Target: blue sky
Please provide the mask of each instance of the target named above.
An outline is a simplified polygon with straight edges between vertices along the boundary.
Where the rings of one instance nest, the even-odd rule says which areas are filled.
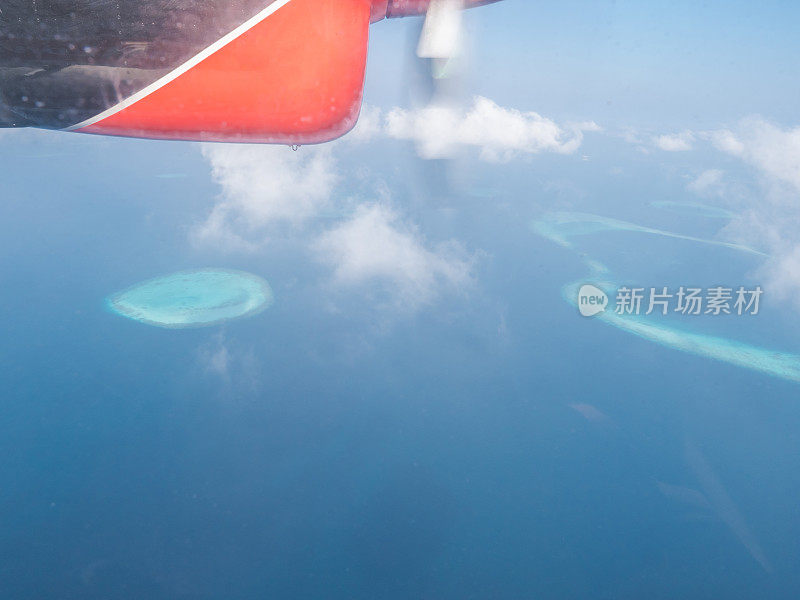
[[[704,127],[725,124],[754,113],[791,125],[800,90],[794,67],[800,57],[800,47],[793,26],[799,8],[792,2],[669,2],[530,2],[523,0],[508,0],[470,13],[467,18],[474,33],[472,59],[475,65],[472,81],[475,91],[506,105],[531,108],[561,118],[603,120],[606,124],[643,126]],[[406,42],[397,30],[410,24],[381,23],[373,30],[372,61],[388,59]]]

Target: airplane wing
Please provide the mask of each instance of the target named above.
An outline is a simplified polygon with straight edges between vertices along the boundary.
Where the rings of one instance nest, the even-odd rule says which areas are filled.
[[[369,0],[147,0],[124,2],[105,0],[57,0],[36,3],[29,0],[7,0],[0,7],[0,119],[8,126],[32,126],[105,134],[154,138],[303,144],[326,141],[342,135],[355,124],[360,109],[371,7]]]
[[[344,134],[354,126],[360,113],[370,23],[388,17],[424,14],[431,0],[49,0],[4,0],[0,5],[0,126],[53,128],[86,133],[165,139],[303,144],[326,142]],[[488,0],[464,0],[464,6],[483,4]]]

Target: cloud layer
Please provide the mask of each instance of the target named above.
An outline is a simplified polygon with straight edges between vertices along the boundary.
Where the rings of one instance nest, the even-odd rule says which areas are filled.
[[[391,138],[416,141],[420,152],[424,158],[445,158],[451,156],[459,146],[476,147],[482,159],[493,162],[507,161],[520,154],[533,154],[543,152],[572,153],[581,146],[584,131],[597,131],[600,127],[593,122],[575,124],[563,128],[553,121],[534,112],[524,112],[514,109],[505,108],[484,97],[476,97],[470,109],[464,112],[451,105],[433,105],[417,110],[394,109],[387,114],[385,121],[385,133]]]
[[[208,144],[203,146],[203,154],[211,166],[213,178],[221,189],[221,195],[208,217],[192,231],[194,242],[209,243],[251,250],[262,242],[268,227],[277,224],[300,225],[327,206],[338,179],[331,149],[324,147],[310,148],[298,153],[282,146],[254,145]]]
[[[572,153],[580,147],[584,132],[600,129],[594,122],[563,126],[536,113],[502,107],[487,98],[477,97],[467,110],[438,104],[415,110],[394,109],[385,114],[375,107],[365,107],[358,127],[348,136],[334,144],[292,152],[284,147],[249,145],[203,145],[203,150],[221,194],[207,217],[191,231],[194,242],[219,248],[255,251],[274,235],[288,231],[304,239],[313,256],[332,270],[331,282],[338,287],[360,287],[376,282],[393,292],[404,303],[415,306],[428,301],[444,288],[458,288],[470,282],[472,261],[452,243],[432,246],[388,204],[368,199],[344,217],[325,231],[307,224],[323,211],[342,212],[343,204],[335,201],[342,174],[334,156],[337,148],[383,138],[415,141],[423,158],[449,157],[462,148],[474,148],[485,161],[506,161],[521,155],[545,152]],[[775,257],[763,270],[774,289],[788,296],[800,291],[800,208],[796,200],[800,187],[800,128],[785,129],[756,116],[739,123],[736,127],[711,131],[691,131],[651,136],[654,146],[669,152],[689,151],[704,143],[755,168],[768,188],[763,198],[747,203],[727,232],[742,241],[771,249]],[[726,196],[730,187],[721,168],[703,171],[688,184],[688,190],[702,196]]]
[[[800,207],[797,197],[800,192],[800,128],[785,129],[760,117],[752,117],[742,121],[734,128],[707,132],[703,135],[719,150],[740,159],[758,172],[764,185],[760,193],[749,201],[737,219],[729,226],[729,231],[740,239],[769,248],[773,256],[760,271],[772,296],[792,301],[796,306],[800,307]]]
[[[391,294],[394,303],[413,308],[435,299],[443,290],[459,290],[472,283],[473,258],[456,242],[431,243],[387,201],[341,199],[340,181],[346,179],[334,157],[337,150],[378,138],[415,141],[423,158],[448,157],[460,148],[475,148],[485,161],[507,161],[519,155],[552,152],[567,154],[575,151],[582,144],[583,132],[600,130],[594,122],[562,126],[540,114],[501,107],[487,98],[477,97],[468,110],[439,105],[413,110],[394,109],[385,114],[379,108],[364,106],[357,128],[340,140],[323,146],[302,148],[298,153],[281,146],[206,144],[201,149],[221,192],[207,216],[190,231],[194,244],[219,250],[253,252],[263,248],[273,237],[290,235],[305,245],[314,259],[331,270],[329,284],[340,289],[377,287]],[[212,369],[225,370],[227,355],[218,352],[208,361]],[[314,219],[323,212],[340,215],[338,222],[326,227]]]
[[[472,262],[458,245],[452,242],[429,248],[416,229],[403,222],[395,211],[381,204],[372,203],[360,206],[352,217],[324,234],[314,245],[319,260],[332,268],[334,284],[341,287],[361,287],[374,282],[380,282],[389,286],[400,303],[412,308],[431,301],[442,288],[458,289],[470,283]]]
[[[687,151],[691,150],[695,139],[694,134],[690,131],[685,131],[680,133],[660,135],[653,138],[653,142],[659,149],[672,152]]]
[[[796,190],[800,192],[800,127],[785,130],[763,119],[755,117],[742,122],[736,132],[723,130],[712,133],[711,138],[717,148],[727,153],[738,157],[760,170],[764,175],[790,185]]]
[[[687,185],[687,189],[698,195],[703,196],[721,195],[724,189],[724,172],[719,169],[708,169],[701,173]]]

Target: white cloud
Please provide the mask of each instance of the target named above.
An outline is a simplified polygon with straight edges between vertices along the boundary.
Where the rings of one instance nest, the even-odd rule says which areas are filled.
[[[320,233],[319,226],[305,227],[304,222],[330,206],[338,178],[330,147],[305,148],[296,153],[287,148],[268,146],[233,145],[204,145],[203,152],[212,167],[213,176],[221,188],[220,197],[208,217],[191,232],[196,243],[209,243],[223,249],[258,250],[277,226],[288,225],[299,241],[311,248],[315,258],[332,269],[332,284],[341,289],[361,288],[378,290],[389,299],[392,306],[413,309],[431,301],[444,289],[459,289],[471,282],[472,261],[455,241],[430,247],[414,227],[404,222],[395,211],[380,203],[366,203],[328,230]],[[224,377],[230,369],[231,353],[224,345],[204,350],[203,361],[206,369]],[[377,112],[371,111],[361,135],[374,135]]]
[[[704,171],[687,185],[687,188],[694,193],[703,196],[712,195],[721,193],[724,187],[723,182],[724,171],[717,169],[710,169]]]
[[[217,144],[203,144],[202,151],[212,170],[212,177],[221,189],[219,198],[207,216],[191,230],[191,240],[198,245],[212,245],[219,249],[252,251],[258,249],[279,226],[299,227],[322,210],[329,208],[332,194],[338,181],[334,151],[352,143],[364,143],[381,136],[400,139],[413,139],[420,145],[422,155],[430,158],[448,156],[458,146],[479,147],[481,158],[491,161],[506,161],[520,153],[554,152],[571,153],[581,145],[584,131],[595,131],[600,129],[594,122],[578,123],[562,128],[553,121],[535,113],[503,108],[486,98],[478,97],[470,110],[465,112],[449,106],[431,106],[415,111],[394,109],[384,117],[380,108],[364,105],[356,128],[341,140],[320,146],[305,147],[294,153],[286,146]]]
[[[787,196],[783,191],[766,189],[759,197],[751,199],[748,207],[740,212],[724,229],[724,238],[769,252],[769,256],[754,274],[763,286],[766,295],[773,299],[788,301],[796,307],[800,309],[800,233],[797,229],[797,223],[800,223],[800,207],[796,206],[795,195]]]
[[[715,147],[720,150],[735,155],[740,155],[744,152],[744,147],[742,143],[736,139],[736,136],[731,131],[725,130],[710,132],[709,136]]]
[[[444,288],[460,288],[471,282],[472,262],[458,245],[452,242],[430,249],[416,230],[403,222],[394,211],[380,204],[367,204],[359,207],[353,217],[324,234],[314,246],[320,260],[333,268],[333,282],[339,287],[357,287],[375,283],[388,287],[398,304],[411,308],[430,301]]]
[[[341,141],[354,142],[368,142],[372,140],[380,134],[382,129],[382,112],[380,108],[371,106],[365,104],[362,107],[358,121],[354,129],[345,136]]]
[[[261,368],[252,348],[241,347],[238,343],[227,340],[224,332],[220,331],[212,336],[197,349],[197,364],[203,374],[222,385],[223,396],[227,399],[236,396],[231,392],[251,392],[259,389]]]
[[[229,378],[231,358],[228,348],[220,342],[215,348],[202,348],[200,352],[200,360],[206,371],[217,375],[225,379]]]
[[[307,221],[330,207],[332,194],[340,178],[334,156],[335,148],[348,144],[369,142],[382,133],[382,114],[380,108],[363,105],[357,125],[346,137],[320,146],[307,146],[295,151],[286,146],[247,144],[203,144],[202,153],[211,166],[213,179],[221,188],[220,196],[208,216],[191,230],[191,238],[197,245],[213,245],[220,249],[252,251],[259,248],[277,226],[286,225],[297,229]]]
[[[221,188],[221,196],[206,219],[191,232],[194,242],[211,243],[225,247],[251,249],[263,241],[267,227],[280,223],[300,224],[326,206],[338,179],[330,147],[304,148],[298,153],[285,146],[251,145],[205,144],[202,150],[212,169],[212,176]]]
[[[766,288],[769,294],[780,300],[789,301],[796,306],[800,306],[800,245],[796,245],[779,254],[765,265],[762,272],[766,279]]]
[[[653,138],[653,143],[661,150],[673,152],[691,150],[695,138],[693,133],[689,131],[685,131],[680,133],[660,135]]]
[[[800,191],[800,127],[783,128],[760,117],[751,117],[730,128],[707,131],[685,131],[673,134],[652,137],[653,145],[665,151],[690,151],[698,142],[707,142],[719,151],[736,158],[753,167],[761,176],[762,189],[755,191],[750,185],[727,181],[721,169],[711,169],[704,171],[687,185],[688,190],[699,195],[724,197],[726,201],[736,203],[736,215],[721,234],[726,238],[767,252],[771,255],[756,273],[770,296],[790,300],[800,309],[800,228],[800,204],[797,198]],[[628,129],[621,135],[630,143],[639,143],[639,137]]]
[[[626,127],[616,134],[617,136],[622,138],[625,141],[631,144],[642,144],[644,143],[639,133],[635,128],[631,127]]]
[[[797,226],[800,221],[800,205],[797,200],[797,194],[800,190],[800,127],[784,129],[758,116],[742,120],[735,128],[709,132],[705,135],[718,150],[740,159],[755,168],[762,176],[763,190],[749,201],[748,206],[727,228],[727,233],[748,244],[768,249],[772,255],[759,271],[767,293],[773,297],[791,301],[800,308],[800,231]]]
[[[537,153],[547,151],[561,153],[572,153],[581,145],[584,131],[598,131],[600,126],[592,122],[573,124],[563,129],[553,121],[534,112],[522,112],[518,110],[505,108],[484,97],[477,97],[469,110],[465,112],[449,105],[433,105],[413,111],[396,108],[389,112],[386,118],[385,131],[392,138],[416,141],[421,155],[426,158],[444,158],[450,156],[458,146],[470,146],[479,148],[481,158],[491,162],[506,161],[521,153]]]
[[[736,133],[726,130],[711,133],[711,140],[718,149],[738,157],[757,168],[766,175],[800,190],[800,127],[785,130],[761,118],[755,117],[741,123]]]
[[[465,111],[440,106],[411,111],[395,109],[385,116],[379,108],[364,106],[358,126],[340,141],[316,147],[303,147],[298,153],[281,146],[204,144],[201,150],[221,191],[212,209],[191,231],[191,238],[197,245],[209,245],[222,250],[258,251],[270,238],[288,231],[311,249],[315,258],[332,269],[331,284],[340,289],[356,289],[385,295],[393,306],[413,309],[433,300],[445,290],[460,290],[472,283],[474,259],[455,242],[432,244],[384,203],[371,202],[357,207],[350,217],[343,217],[327,231],[320,232],[320,222],[308,222],[321,212],[334,207],[337,186],[341,178],[333,153],[349,144],[369,141],[378,137],[416,140],[429,156],[443,155],[460,146],[478,148],[482,159],[492,161],[509,160],[519,154],[546,152],[572,153],[582,144],[583,132],[600,130],[593,121],[562,126],[536,113],[506,109],[485,98],[476,98],[472,107]],[[206,369],[223,376],[231,369],[232,354],[222,345],[204,355]]]
[[[706,141],[725,154],[735,157],[754,168],[761,176],[762,189],[755,193],[747,187],[731,185],[724,180],[724,172],[718,169],[706,170],[688,184],[689,190],[700,195],[735,196],[738,207],[736,217],[724,228],[724,237],[767,251],[771,255],[756,273],[771,297],[790,301],[800,309],[800,231],[797,225],[800,221],[800,204],[796,198],[800,189],[800,127],[783,128],[760,117],[751,117],[730,128],[708,131],[694,132],[686,130],[680,133],[653,137],[655,146],[668,151],[689,151],[697,141]]]

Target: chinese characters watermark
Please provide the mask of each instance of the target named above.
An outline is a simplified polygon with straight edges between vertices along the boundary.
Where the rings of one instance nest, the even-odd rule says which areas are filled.
[[[761,286],[750,289],[740,286],[736,288],[720,286],[705,288],[681,286],[676,289],[665,287],[634,287],[622,286],[616,290],[614,312],[618,315],[642,315],[678,313],[684,315],[758,315],[760,307],[760,300],[763,293]],[[594,285],[586,284],[579,289],[577,302],[580,313],[585,316],[593,316],[609,308],[609,295]]]

